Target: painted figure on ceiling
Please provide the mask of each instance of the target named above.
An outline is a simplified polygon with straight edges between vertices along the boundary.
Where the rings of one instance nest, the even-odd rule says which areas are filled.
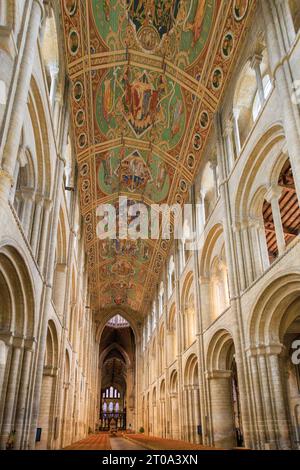
[[[163,189],[167,176],[167,171],[164,163],[162,162],[159,164],[157,176],[156,178],[155,185],[158,191],[160,191]]]
[[[112,154],[110,153],[109,153],[102,162],[104,170],[104,180],[107,185],[111,184],[112,182],[113,171],[111,162],[112,158]]]
[[[148,183],[152,179],[150,171],[144,159],[140,156],[138,152],[134,152],[133,154],[129,156],[122,160],[116,171],[120,181],[124,184],[129,191],[133,191],[143,189]]]
[[[153,26],[158,33],[161,40],[164,35],[169,33],[176,23],[176,19],[179,11],[181,0],[127,0],[127,6],[129,17],[134,24],[137,32],[143,27]]]
[[[141,134],[154,123],[157,115],[160,109],[159,102],[167,90],[167,83],[165,77],[161,76],[159,78],[156,85],[146,72],[131,82],[129,69],[126,67],[121,81],[123,89],[123,96],[121,100],[124,114],[134,129],[137,134]]]
[[[105,14],[106,20],[108,23],[110,20],[110,0],[103,0],[103,9]]]
[[[198,4],[196,9],[195,16],[193,21],[194,22],[189,25],[189,29],[192,31],[193,35],[193,41],[192,46],[194,47],[197,42],[199,39],[201,34],[204,17],[206,4],[206,0],[198,0]]]
[[[178,99],[177,98],[176,104],[175,104],[173,113],[171,131],[172,137],[173,137],[178,133],[180,129],[180,125],[181,117],[183,113],[183,104],[182,100]]]

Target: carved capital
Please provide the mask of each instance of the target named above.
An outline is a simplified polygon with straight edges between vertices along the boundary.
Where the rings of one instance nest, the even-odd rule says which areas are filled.
[[[269,187],[265,196],[265,198],[270,204],[273,200],[277,200],[281,197],[283,190],[283,188],[275,184]]]

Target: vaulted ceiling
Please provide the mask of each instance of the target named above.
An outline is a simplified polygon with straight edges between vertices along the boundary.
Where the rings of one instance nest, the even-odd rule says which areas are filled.
[[[129,201],[142,201],[149,205],[153,203],[183,204],[197,171],[213,120],[251,16],[255,0],[61,0],[69,78],[72,84],[72,111],[79,172],[79,185],[93,307],[98,309],[122,306],[138,312],[146,312],[170,246],[166,240],[98,240],[96,233],[96,207],[102,203],[114,203],[117,209],[119,196],[127,196]]]

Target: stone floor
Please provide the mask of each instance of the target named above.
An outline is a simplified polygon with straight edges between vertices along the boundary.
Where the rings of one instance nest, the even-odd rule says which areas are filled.
[[[88,437],[88,438],[68,446],[65,450],[134,450],[143,450],[147,449],[154,450],[216,450],[212,448],[194,444],[183,441],[159,438],[142,434],[133,435],[131,434],[124,437],[121,433],[116,437],[110,437],[108,433],[99,433]]]
[[[138,443],[129,440],[125,438],[119,437],[113,437],[115,438],[110,438],[110,441],[111,449],[116,451],[120,450],[133,450],[131,451],[140,450],[145,450],[145,447],[144,447]]]
[[[109,435],[106,433],[101,433],[93,435],[92,435],[85,439],[81,441],[79,441],[65,448],[65,450],[111,450]]]
[[[135,435],[127,435],[128,439],[138,444],[144,445],[147,448],[153,450],[217,450],[213,447],[209,447],[190,443],[184,441],[167,439],[141,434]]]

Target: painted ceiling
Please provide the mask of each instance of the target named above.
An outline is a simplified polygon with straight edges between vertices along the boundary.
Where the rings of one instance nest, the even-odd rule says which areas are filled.
[[[96,233],[97,220],[96,209],[100,203],[114,203],[118,210],[119,196],[127,196],[129,202],[142,201],[148,204],[154,203],[183,204],[197,171],[213,120],[252,13],[255,0],[61,0],[69,76],[72,84],[72,112],[79,172],[79,183],[93,307],[98,310],[119,305],[141,313],[147,312],[169,248],[169,242],[165,240],[98,240]]]

